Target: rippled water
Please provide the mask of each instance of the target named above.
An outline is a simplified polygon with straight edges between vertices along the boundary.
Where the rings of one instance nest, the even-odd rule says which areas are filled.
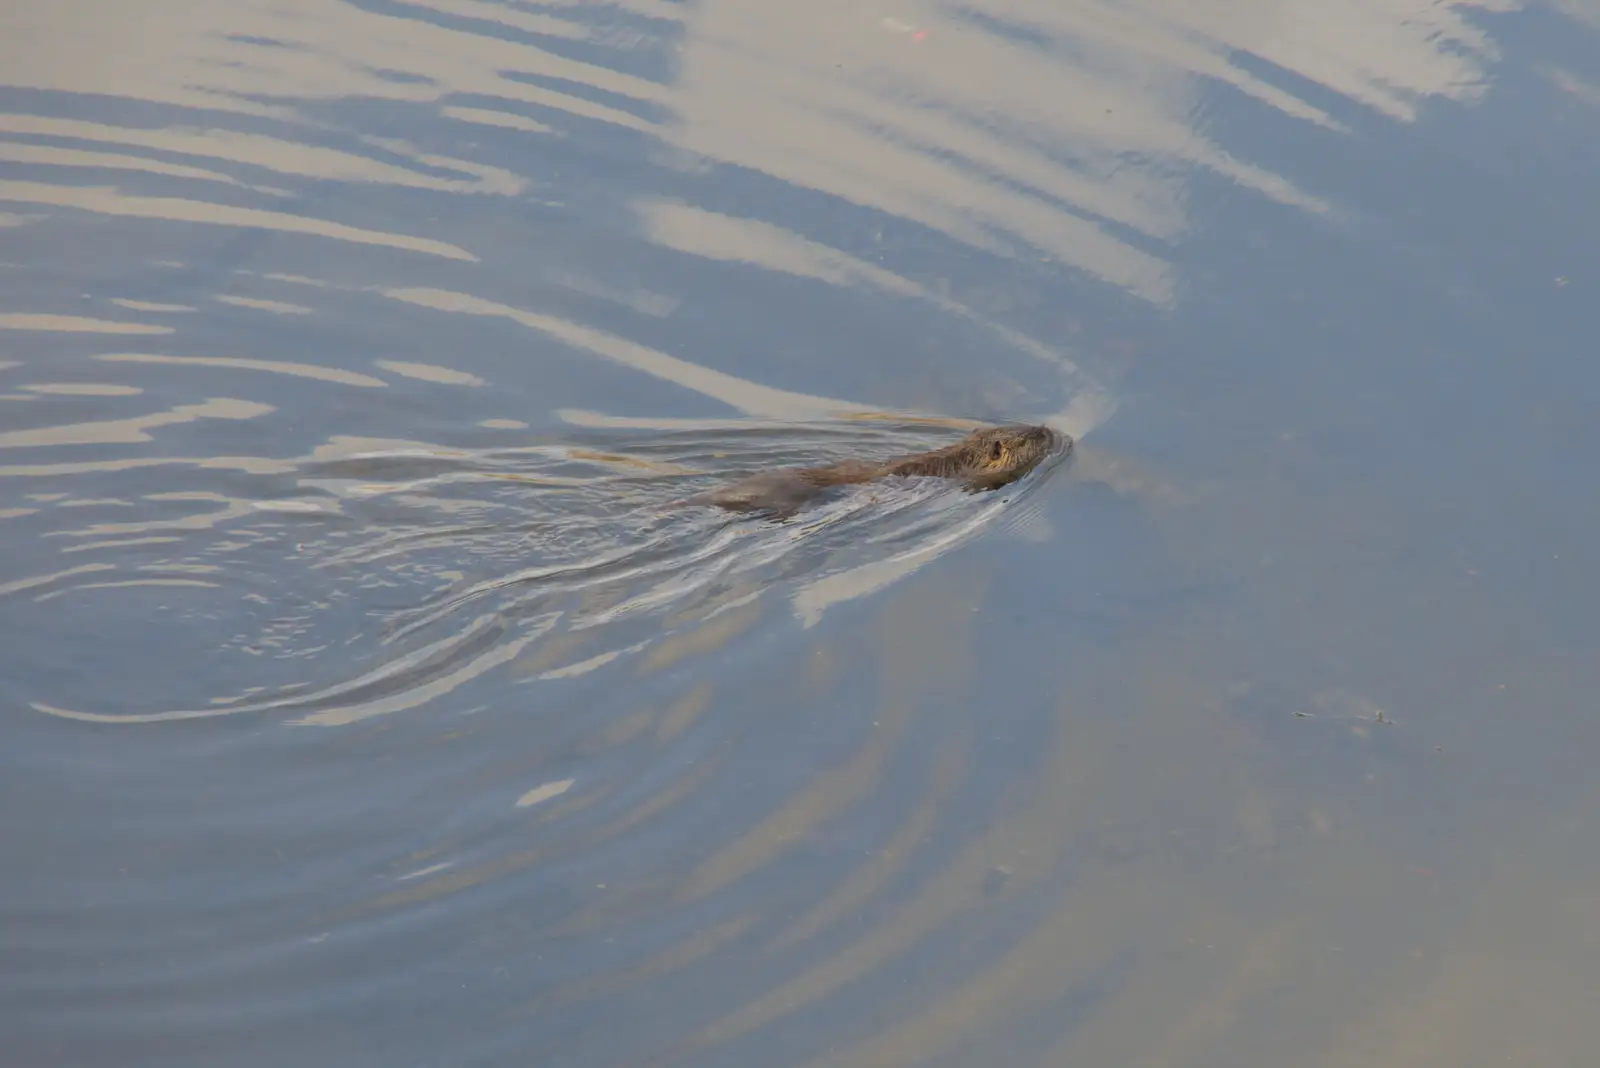
[[[1586,0],[1182,5],[1156,1],[837,4],[163,1],[121,6],[66,1],[0,11],[0,1061],[22,1065],[1381,1065],[1580,1064],[1594,1046],[1600,898],[1593,776],[1598,495],[1591,487],[1600,273],[1600,15]],[[853,487],[783,524],[670,506],[697,490],[768,467],[899,456],[1005,421],[1047,422],[1080,439],[1071,457],[993,495],[922,480]]]
[[[753,603],[766,592],[786,596],[802,626],[814,625],[828,606],[870,594],[973,535],[1001,512],[1026,519],[1021,503],[1057,463],[1000,492],[974,499],[943,479],[910,479],[846,488],[785,522],[767,522],[683,503],[698,487],[797,462],[818,465],[853,457],[902,455],[945,443],[913,428],[873,430],[846,422],[836,427],[720,428],[593,445],[538,445],[472,450],[353,441],[265,471],[259,488],[235,480],[236,506],[216,491],[157,495],[163,499],[221,504],[184,519],[133,524],[86,523],[42,532],[95,561],[10,583],[7,592],[38,606],[59,599],[66,629],[106,590],[149,589],[145,604],[194,632],[197,645],[173,649],[175,629],[151,635],[173,654],[208,660],[233,687],[257,674],[257,663],[294,662],[286,682],[167,698],[190,706],[139,708],[124,695],[112,697],[76,663],[64,683],[87,690],[71,708],[35,699],[34,710],[89,722],[132,723],[270,712],[303,714],[296,722],[332,725],[422,706],[496,667],[518,661],[534,681],[576,677],[649,649],[667,635]],[[242,555],[271,576],[241,583],[230,563]],[[148,548],[120,564],[100,558],[134,543]],[[92,509],[125,501],[50,502]],[[27,614],[36,626],[52,610],[33,606]]]

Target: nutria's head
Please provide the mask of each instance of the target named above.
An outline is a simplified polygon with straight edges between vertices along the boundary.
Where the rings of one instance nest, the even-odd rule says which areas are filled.
[[[1020,478],[1039,464],[1045,457],[1071,444],[1070,440],[1047,426],[1009,425],[975,431],[956,446],[962,455],[969,458],[972,474],[991,476],[1009,475],[1009,480]]]
[[[965,479],[972,489],[996,488],[1022,478],[1048,456],[1071,446],[1070,438],[1044,426],[1011,425],[977,430],[953,445],[893,462],[885,469],[885,473],[912,476],[929,476]]]

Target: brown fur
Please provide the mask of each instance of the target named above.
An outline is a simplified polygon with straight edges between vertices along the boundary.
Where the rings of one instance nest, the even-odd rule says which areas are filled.
[[[968,493],[995,489],[1021,479],[1053,452],[1072,447],[1072,439],[1047,427],[1015,425],[981,429],[949,446],[880,463],[851,460],[814,468],[789,468],[751,476],[723,488],[690,498],[682,503],[711,505],[735,511],[762,512],[777,518],[789,517],[830,487],[869,482],[885,477],[936,477],[963,481]]]

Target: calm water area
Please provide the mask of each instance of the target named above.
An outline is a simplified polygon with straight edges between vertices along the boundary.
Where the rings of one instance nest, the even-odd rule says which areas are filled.
[[[1600,3],[1595,0],[810,0],[140,0],[0,4],[0,1067],[1096,1068],[1465,1068],[1600,1064],[1600,477]],[[670,504],[751,471],[907,455],[999,422],[1049,423],[1077,446],[1006,489],[974,495],[929,478],[856,486],[780,523]]]

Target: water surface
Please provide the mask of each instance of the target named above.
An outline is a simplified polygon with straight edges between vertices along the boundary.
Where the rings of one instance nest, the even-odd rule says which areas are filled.
[[[348,3],[17,5],[0,17],[0,820],[0,1041],[18,1064],[1060,1065],[1578,1064],[1594,1045],[1600,897],[1590,755],[1596,743],[1595,285],[1600,284],[1600,16],[1582,0],[1421,4],[919,3]],[[971,496],[925,484],[858,489],[781,525],[665,506],[749,469],[917,451],[993,421],[1047,421],[1080,439],[1074,456],[1001,493]]]

